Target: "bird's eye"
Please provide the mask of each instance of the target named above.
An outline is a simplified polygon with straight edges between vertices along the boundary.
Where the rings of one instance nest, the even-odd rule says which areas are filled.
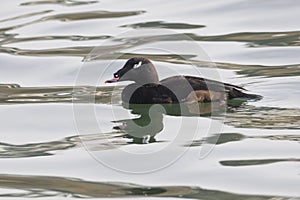
[[[142,65],[142,61],[140,61],[140,62],[134,65],[133,67],[134,69],[138,68]]]
[[[117,78],[120,76],[118,74],[114,74],[114,77]]]

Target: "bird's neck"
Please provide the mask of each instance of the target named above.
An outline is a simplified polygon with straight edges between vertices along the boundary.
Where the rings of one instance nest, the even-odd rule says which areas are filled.
[[[140,73],[138,77],[135,77],[135,82],[140,85],[143,85],[151,83],[159,84],[159,81],[158,74],[155,68],[152,63],[148,63],[147,65],[149,65],[141,74]]]
[[[154,83],[155,84],[159,84],[159,80],[157,74],[154,78],[154,76],[149,77],[151,76],[144,76],[137,79],[136,80],[135,82],[137,83],[135,84],[142,85]]]

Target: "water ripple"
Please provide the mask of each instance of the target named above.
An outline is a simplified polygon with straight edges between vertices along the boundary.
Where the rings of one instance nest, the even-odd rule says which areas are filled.
[[[69,0],[43,0],[39,1],[30,1],[19,4],[22,6],[26,6],[39,5],[50,4],[54,4],[66,6],[75,6],[89,4],[97,3],[99,2],[95,0],[93,1],[84,0],[86,1]]]
[[[110,38],[112,37],[107,35],[95,36],[90,36],[74,35],[56,36],[52,36],[48,35],[50,36],[29,37],[23,38],[7,38],[1,41],[0,42],[1,45],[11,44],[12,43],[27,42],[38,41],[57,40],[62,40],[79,41],[84,41],[97,40],[101,40]]]
[[[38,143],[34,143],[18,145],[6,143],[0,143],[0,158],[16,158],[31,157],[48,156],[55,155],[57,151],[63,151],[67,149],[82,147],[82,140],[86,144],[88,144],[91,149],[99,151],[107,150],[115,148],[129,144],[127,139],[123,138],[124,134],[118,131],[116,132],[95,134],[79,135],[67,137],[61,140],[44,142]],[[109,138],[110,143],[106,143]]]
[[[216,134],[212,136],[206,138],[195,140],[194,140],[190,143],[185,145],[185,146],[196,147],[201,146],[205,143],[220,145],[229,143],[241,141],[247,139],[257,139],[259,140],[264,139],[278,141],[285,141],[296,142],[300,142],[300,136],[298,135],[269,135],[265,136],[261,135],[255,136],[249,136],[239,133],[222,133],[220,134]]]
[[[90,103],[90,97],[94,98],[96,103],[111,104],[112,91],[121,92],[123,88],[122,86],[118,87],[97,87],[88,86],[66,87],[21,87],[16,84],[0,84],[0,104],[48,103],[74,103],[79,102],[81,103],[86,102]],[[226,119],[225,123],[234,127],[251,128],[278,129],[286,128],[287,129],[300,129],[300,110],[296,108],[287,108],[265,107],[257,107],[249,105],[243,105],[236,107],[230,107],[229,112],[226,113]]]
[[[87,12],[69,13],[65,13],[53,15],[41,18],[39,21],[57,20],[62,21],[66,21],[85,20],[92,19],[111,18],[115,18],[126,17],[130,16],[139,15],[145,13],[145,11],[126,11],[120,12],[122,11],[117,12],[107,11],[89,11]]]
[[[249,48],[250,47],[255,47],[276,46],[300,46],[300,41],[299,39],[300,35],[300,31],[287,31],[285,32],[244,32],[227,34],[214,36],[199,36],[192,34],[188,34],[190,37],[197,41],[217,41],[221,42],[223,41],[242,42],[246,42]]]
[[[72,13],[64,13],[51,15],[47,16],[28,22],[8,27],[0,28],[0,35],[2,35],[2,37],[6,36],[6,37],[10,35],[5,33],[8,31],[15,30],[15,29],[31,25],[38,23],[40,23],[51,20],[56,20],[65,22],[69,21],[86,20],[95,19],[116,18],[133,16],[138,15],[145,13],[145,11],[120,11],[116,12],[110,11],[99,11],[78,12]],[[30,17],[36,15],[46,14],[50,12],[52,12],[52,10],[47,10],[45,11],[37,12],[18,16],[6,19],[0,20],[3,22],[11,20],[20,19]]]
[[[111,97],[113,89],[117,92],[118,88],[110,87],[94,87],[90,86],[72,87],[65,87],[61,86],[53,87],[21,87],[16,84],[0,84],[0,104],[8,104],[41,103],[62,103],[85,102],[85,99],[89,99],[92,95],[97,103],[106,103],[111,104]]]
[[[300,129],[300,109],[294,108],[287,108],[265,107],[258,107],[247,105],[234,109],[232,112],[226,112],[226,124],[231,125],[236,127],[247,128],[254,128],[275,129]]]
[[[38,15],[41,15],[49,13],[53,11],[54,10],[46,10],[44,11],[34,12],[32,13],[24,14],[17,16],[4,19],[0,20],[1,24],[3,22],[11,21],[15,20],[22,19]]]

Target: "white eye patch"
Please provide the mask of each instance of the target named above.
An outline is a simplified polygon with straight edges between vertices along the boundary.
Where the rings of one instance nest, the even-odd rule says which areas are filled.
[[[140,63],[134,65],[133,67],[134,69],[138,68],[142,65],[142,61],[138,62]]]

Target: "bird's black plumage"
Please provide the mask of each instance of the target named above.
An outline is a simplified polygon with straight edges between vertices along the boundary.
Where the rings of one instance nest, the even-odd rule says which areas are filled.
[[[255,99],[261,99],[259,95],[244,93],[245,89],[241,87],[230,84],[194,76],[173,76],[159,81],[155,67],[149,59],[142,57],[135,57],[128,60],[123,67],[114,74],[114,79],[105,82],[125,81],[127,80],[135,82],[125,87],[122,93],[122,101],[127,103],[142,104],[167,103],[179,103],[193,101],[203,102],[220,101],[236,98]]]

